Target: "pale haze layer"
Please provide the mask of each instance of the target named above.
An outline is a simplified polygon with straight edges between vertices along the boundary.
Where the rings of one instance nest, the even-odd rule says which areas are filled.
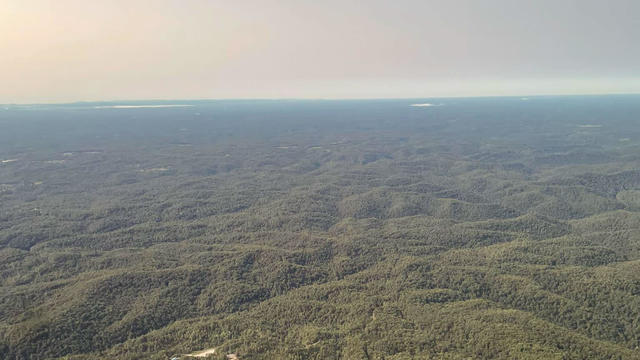
[[[62,102],[88,100],[220,98],[361,98],[610,93],[639,93],[640,87],[640,1],[634,0],[441,0],[352,1],[270,0],[251,1],[157,0],[149,1],[5,0],[0,3],[0,103]]]

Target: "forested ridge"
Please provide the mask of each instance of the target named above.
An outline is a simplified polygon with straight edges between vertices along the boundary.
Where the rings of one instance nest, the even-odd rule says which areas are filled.
[[[0,230],[0,359],[165,359],[215,347],[211,358],[273,359],[640,359],[640,127],[640,96],[473,99],[441,99],[442,106],[415,108],[410,100],[366,101],[264,101],[192,102],[190,107],[170,109],[95,109],[92,104],[7,108],[0,116]]]

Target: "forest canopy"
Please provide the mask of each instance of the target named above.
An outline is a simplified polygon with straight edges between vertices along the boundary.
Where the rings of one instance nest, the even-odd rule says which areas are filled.
[[[314,101],[193,101],[174,108],[110,108],[110,103],[0,107],[0,359],[168,359],[212,348],[211,358],[268,359],[640,359],[640,117],[640,96],[564,97],[437,99],[439,106],[413,107],[426,100]]]

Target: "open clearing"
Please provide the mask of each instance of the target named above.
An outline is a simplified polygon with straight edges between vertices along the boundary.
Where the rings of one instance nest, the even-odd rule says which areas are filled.
[[[195,105],[181,104],[168,104],[166,105],[118,105],[98,106],[94,106],[94,109],[127,109],[148,108],[161,108],[184,107],[191,107]]]
[[[210,355],[212,355],[216,353],[216,349],[214,348],[210,348],[208,349],[207,349],[183,355],[185,357],[200,358],[204,358]],[[239,360],[239,357],[235,354],[231,353],[233,354],[227,354],[226,357],[229,360]]]
[[[203,358],[213,354],[215,354],[216,350],[215,348],[209,348],[211,349],[207,349],[189,354],[186,355],[186,356],[199,358]]]
[[[581,124],[583,125],[579,125],[578,127],[583,128],[599,128],[603,126],[599,124]]]
[[[146,173],[151,172],[164,172],[169,171],[169,168],[164,167],[161,167],[157,168],[153,168],[137,170],[140,172]]]

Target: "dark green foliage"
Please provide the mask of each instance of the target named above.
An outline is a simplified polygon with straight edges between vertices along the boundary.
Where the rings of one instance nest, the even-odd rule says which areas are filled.
[[[0,160],[18,160],[0,163],[0,359],[163,359],[215,347],[210,358],[225,359],[227,354],[253,359],[640,359],[640,184],[637,119],[640,114],[639,97],[596,98],[472,99],[445,99],[443,107],[413,108],[410,101],[282,102],[194,102],[195,108],[152,110],[97,110],[76,106],[11,110],[0,115],[7,132],[0,134]],[[26,120],[41,127],[27,131],[18,125]],[[581,127],[587,118],[603,127]]]

